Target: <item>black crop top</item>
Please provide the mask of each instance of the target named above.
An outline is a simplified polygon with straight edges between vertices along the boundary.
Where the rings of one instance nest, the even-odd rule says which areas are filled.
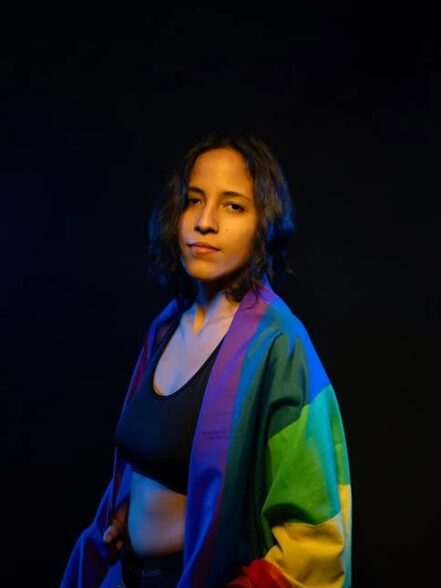
[[[153,388],[153,375],[162,352],[179,324],[178,320],[170,328],[159,344],[147,366],[145,375],[135,395],[121,416],[116,429],[116,445],[121,455],[132,465],[133,469],[146,476],[153,479],[178,492],[186,495],[187,489],[190,453],[195,429],[205,389],[212,366],[223,339],[201,367],[182,387],[170,395],[162,396],[156,393]]]

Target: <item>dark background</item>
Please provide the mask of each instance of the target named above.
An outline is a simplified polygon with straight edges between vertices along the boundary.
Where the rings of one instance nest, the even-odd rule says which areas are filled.
[[[386,2],[376,6],[371,3],[308,3],[309,8],[223,4],[216,9],[194,3],[138,9],[118,5],[99,9],[25,7],[3,10],[1,25],[0,85],[2,334],[1,449],[3,557],[3,586],[57,586],[74,540],[91,519],[111,472],[114,427],[146,326],[169,300],[148,284],[146,274],[147,220],[151,207],[176,159],[207,131],[224,126],[248,128],[268,141],[279,157],[289,179],[297,212],[298,230],[290,251],[290,264],[296,272],[281,294],[307,327],[337,391],[346,428],[354,494],[354,587],[436,586],[440,516],[438,419],[439,305],[436,280],[440,261],[435,236],[439,227],[439,166],[440,70],[436,58],[437,19],[424,4],[409,6]]]

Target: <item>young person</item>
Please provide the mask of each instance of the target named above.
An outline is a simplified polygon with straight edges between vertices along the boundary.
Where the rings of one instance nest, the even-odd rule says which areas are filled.
[[[350,587],[351,583],[351,489],[344,431],[335,393],[304,326],[272,288],[271,282],[285,267],[288,241],[293,229],[292,204],[285,178],[274,155],[263,141],[247,134],[212,134],[188,151],[170,182],[168,192],[150,220],[151,275],[163,286],[171,287],[175,295],[149,327],[133,375],[117,428],[114,473],[92,524],[77,540],[62,581],[62,588],[83,587],[148,586],[190,588]]]

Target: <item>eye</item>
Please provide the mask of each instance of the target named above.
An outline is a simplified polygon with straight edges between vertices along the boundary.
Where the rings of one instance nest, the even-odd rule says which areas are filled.
[[[245,209],[240,205],[236,203],[229,203],[225,205],[228,206],[233,207],[232,210],[234,212],[239,212],[239,213],[244,211]]]
[[[201,200],[197,197],[192,196],[188,196],[186,201],[187,203],[187,205],[192,205],[200,201]]]

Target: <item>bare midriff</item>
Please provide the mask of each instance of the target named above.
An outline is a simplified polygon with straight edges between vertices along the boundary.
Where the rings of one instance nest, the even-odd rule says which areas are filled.
[[[184,540],[186,496],[175,491],[137,472],[133,472],[132,476],[127,525],[131,544],[135,552],[141,555],[159,555],[177,552],[183,549]],[[232,316],[203,329],[196,330],[189,327],[183,320],[163,351],[156,367],[153,379],[154,390],[157,394],[169,395],[185,384],[204,363],[226,333],[233,318]],[[181,359],[176,362],[176,356]]]
[[[132,477],[128,518],[128,531],[131,544],[135,552],[141,555],[157,555],[177,552],[183,549],[184,537],[186,496],[178,493],[140,474],[133,472]]]

